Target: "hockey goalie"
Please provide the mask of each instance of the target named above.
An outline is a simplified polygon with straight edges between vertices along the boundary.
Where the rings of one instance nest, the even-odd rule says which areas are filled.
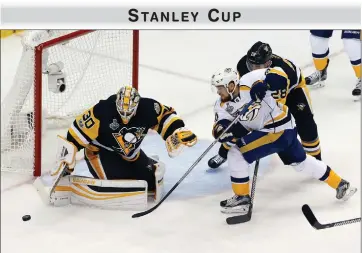
[[[147,208],[148,196],[152,194],[156,203],[162,198],[163,188],[163,177],[165,173],[165,164],[159,160],[157,156],[148,157],[141,148],[141,144],[150,129],[157,131],[165,141],[167,151],[170,157],[178,156],[184,147],[190,147],[196,144],[197,138],[193,132],[185,128],[185,124],[172,107],[166,106],[153,99],[141,97],[136,89],[130,86],[124,86],[115,94],[106,99],[99,102],[74,120],[67,133],[66,137],[58,136],[58,141],[57,166],[52,170],[50,182],[44,178],[39,178],[33,183],[45,202],[55,206],[62,206],[72,204],[78,204],[106,208],[141,210]],[[77,176],[72,174],[77,163],[75,157],[78,151],[84,152],[84,158],[87,167],[92,177]]]

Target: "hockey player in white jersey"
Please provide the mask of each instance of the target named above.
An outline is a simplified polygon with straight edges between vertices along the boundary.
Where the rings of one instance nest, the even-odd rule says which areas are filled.
[[[319,138],[317,122],[314,117],[312,103],[302,70],[292,61],[275,54],[269,44],[264,42],[259,41],[254,43],[247,53],[238,62],[236,69],[240,77],[241,77],[250,72],[257,69],[280,67],[286,74],[290,82],[286,82],[284,88],[281,84],[281,89],[273,92],[272,96],[279,102],[288,106],[289,110],[294,117],[297,127],[297,131],[305,151],[317,159],[322,161],[322,152]],[[226,161],[228,151],[230,148],[227,144],[223,143],[220,147],[217,154],[211,158],[210,158],[208,163],[209,167],[214,169],[217,168]]]
[[[271,94],[273,90],[278,90],[283,83],[288,81],[285,74],[280,67],[255,70],[245,75],[240,79],[235,69],[228,68],[217,71],[212,77],[212,84],[216,89],[220,98],[216,101],[214,109],[215,115],[215,122],[213,128],[213,134],[216,139],[237,116],[241,119],[225,134],[220,138],[220,142],[233,146],[228,153],[228,164],[234,196],[219,203],[223,213],[247,213],[250,204],[248,167],[253,162],[264,157],[277,153],[285,165],[290,165],[298,172],[302,171],[309,174],[314,178],[327,183],[331,188],[336,190],[336,198],[346,200],[356,192],[356,188],[350,187],[350,183],[339,176],[327,165],[311,156],[307,155],[297,137],[296,125],[293,117],[289,111],[288,107],[275,101]],[[239,116],[239,111],[251,100],[255,101],[245,114]]]

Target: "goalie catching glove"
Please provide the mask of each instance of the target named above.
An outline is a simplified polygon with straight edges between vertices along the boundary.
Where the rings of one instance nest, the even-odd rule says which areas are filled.
[[[166,145],[167,150],[170,157],[174,157],[180,154],[185,146],[190,147],[195,145],[197,141],[197,138],[195,134],[191,131],[183,127],[174,131],[174,133],[167,138],[165,143]]]

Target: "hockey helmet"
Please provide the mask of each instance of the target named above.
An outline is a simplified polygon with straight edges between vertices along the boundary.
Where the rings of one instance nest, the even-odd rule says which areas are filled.
[[[237,71],[232,68],[224,68],[215,72],[212,76],[211,82],[212,86],[216,87],[220,86],[224,86],[227,89],[230,83],[230,82],[234,82],[236,86],[237,85],[239,84],[239,76]]]
[[[136,113],[138,105],[140,100],[140,96],[137,90],[131,86],[124,86],[117,92],[116,103],[117,111],[118,111],[124,124],[127,124]]]
[[[272,50],[269,44],[258,41],[248,50],[247,55],[247,63],[250,64],[260,65],[264,64],[270,60],[272,55]]]
[[[231,98],[233,98],[233,94],[236,88],[239,84],[239,75],[237,71],[235,69],[231,68],[224,68],[217,71],[212,75],[211,82],[212,87],[215,88],[221,86],[225,87],[227,91]],[[235,85],[233,91],[229,91],[229,85],[232,81]]]

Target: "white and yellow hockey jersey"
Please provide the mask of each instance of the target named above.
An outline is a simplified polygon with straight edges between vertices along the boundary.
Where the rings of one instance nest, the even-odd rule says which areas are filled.
[[[252,120],[242,119],[241,117],[240,122],[248,131],[256,130],[264,132],[276,133],[287,129],[291,129],[295,128],[295,120],[289,111],[288,107],[276,101],[272,96],[272,92],[268,91],[267,92],[266,96],[260,104],[259,110],[255,110],[256,115],[252,115]],[[267,69],[259,69],[245,74],[240,80],[240,91],[239,96],[228,102],[222,102],[220,98],[216,101],[214,108],[215,116],[215,123],[223,119],[231,121],[235,119],[239,114],[238,113],[244,105],[251,101],[250,90],[253,84],[265,79]],[[281,68],[277,67],[268,70],[274,74],[278,73],[282,75],[286,73]],[[254,103],[254,107],[259,105]]]

